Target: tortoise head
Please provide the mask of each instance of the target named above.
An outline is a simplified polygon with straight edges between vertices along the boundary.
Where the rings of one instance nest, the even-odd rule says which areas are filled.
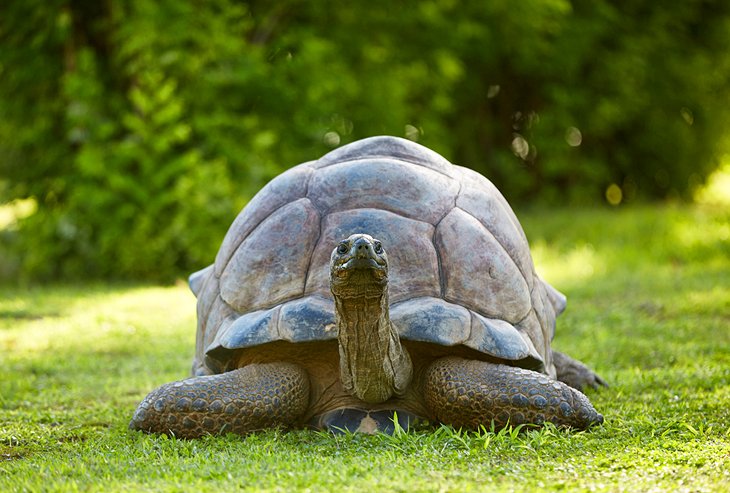
[[[380,241],[366,234],[353,234],[339,243],[332,252],[330,263],[330,284],[333,295],[340,298],[380,298],[387,287],[388,277],[388,262],[387,255]]]
[[[403,396],[412,378],[412,364],[408,353],[402,348],[398,334],[390,323],[387,288],[388,280],[388,258],[380,241],[366,234],[354,234],[339,243],[331,254],[330,269],[330,286],[334,298],[340,360],[340,375],[343,386],[350,394],[368,403],[381,403],[393,396]]]

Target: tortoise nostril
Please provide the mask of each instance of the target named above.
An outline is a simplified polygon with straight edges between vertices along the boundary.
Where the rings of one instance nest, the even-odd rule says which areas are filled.
[[[357,250],[360,251],[364,250],[367,251],[370,249],[370,243],[363,239],[359,239],[353,244],[355,245]]]

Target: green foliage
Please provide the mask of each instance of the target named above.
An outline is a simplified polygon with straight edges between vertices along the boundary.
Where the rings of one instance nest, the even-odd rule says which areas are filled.
[[[32,197],[39,212],[21,223],[12,248],[22,253],[21,272],[29,278],[95,276],[168,280],[209,263],[232,217],[265,182],[288,167],[356,139],[378,134],[405,136],[429,146],[457,163],[473,167],[493,180],[512,202],[585,204],[603,201],[610,185],[609,202],[691,196],[728,150],[730,80],[730,3],[715,1],[685,2],[670,9],[649,0],[576,2],[556,0],[469,2],[429,0],[408,4],[377,1],[350,3],[342,9],[325,2],[216,0],[207,2],[137,0],[114,2],[9,0],[0,7],[0,195],[0,203]]]
[[[648,207],[635,210],[542,210],[520,215],[537,257],[537,266],[546,279],[568,294],[568,310],[557,320],[556,347],[583,360],[609,381],[610,388],[587,392],[607,421],[589,432],[568,432],[555,427],[467,431],[440,426],[407,432],[399,430],[392,436],[273,430],[240,437],[230,435],[189,441],[128,431],[126,427],[136,405],[154,386],[188,376],[195,340],[195,300],[186,287],[78,286],[68,284],[20,290],[15,286],[0,288],[0,491],[325,491],[727,491],[730,483],[730,333],[727,328],[730,299],[730,209],[723,207]],[[576,253],[591,262],[589,272],[572,260]]]

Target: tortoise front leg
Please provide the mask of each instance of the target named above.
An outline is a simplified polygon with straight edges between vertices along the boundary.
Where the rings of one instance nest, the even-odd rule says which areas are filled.
[[[289,425],[301,417],[307,409],[309,398],[309,379],[306,371],[296,364],[282,363],[255,364],[222,374],[196,377],[166,384],[154,390],[139,404],[129,425],[130,429],[156,433],[168,433],[183,438],[193,438],[205,435],[231,432],[241,434],[272,427]]]
[[[456,427],[477,428],[481,425],[489,427],[492,421],[499,427],[531,423],[538,424],[549,421],[559,426],[568,426],[581,429],[603,422],[603,418],[593,407],[585,395],[561,382],[556,381],[541,373],[505,365],[452,357],[447,357],[435,361],[426,371],[425,382],[425,396],[427,405],[440,421]]]

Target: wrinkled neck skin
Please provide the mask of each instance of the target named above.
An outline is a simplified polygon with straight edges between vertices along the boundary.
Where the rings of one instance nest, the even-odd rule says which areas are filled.
[[[412,378],[412,364],[408,353],[402,348],[399,337],[389,319],[387,284],[382,289],[373,291],[372,286],[363,293],[357,293],[358,289],[347,289],[347,295],[334,293],[336,320],[338,331],[341,381],[346,391],[359,399],[369,403],[381,403],[393,396],[403,396]],[[349,288],[357,281],[356,276],[352,277]]]

